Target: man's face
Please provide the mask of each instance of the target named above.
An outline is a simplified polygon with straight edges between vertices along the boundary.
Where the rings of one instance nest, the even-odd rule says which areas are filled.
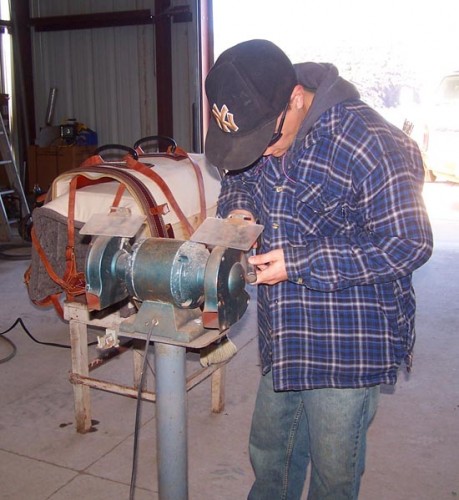
[[[295,113],[290,103],[289,104],[282,124],[283,112],[278,118],[276,128],[276,133],[281,133],[280,138],[275,142],[267,147],[262,156],[271,156],[280,157],[284,155],[293,143],[298,132],[301,122],[298,118],[298,113]]]
[[[284,112],[280,114],[277,120],[276,131],[271,142],[264,151],[263,156],[269,156],[280,157],[284,155],[293,143],[297,135],[302,123],[308,112],[314,98],[314,93],[305,89],[301,86],[297,84],[292,93],[288,106]],[[279,137],[274,143],[275,136]]]

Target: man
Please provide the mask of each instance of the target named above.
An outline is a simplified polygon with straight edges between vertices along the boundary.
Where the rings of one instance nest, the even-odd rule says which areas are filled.
[[[249,499],[300,499],[304,485],[307,467],[311,463],[309,499],[357,499],[364,464],[367,430],[376,410],[380,384],[395,384],[401,362],[411,366],[414,332],[415,299],[412,287],[412,272],[427,261],[432,251],[432,233],[422,198],[424,171],[420,152],[413,141],[360,100],[356,88],[340,77],[334,65],[309,63],[293,66],[284,53],[270,41],[253,40],[231,47],[220,56],[206,78],[206,90],[213,116],[206,139],[206,154],[213,164],[225,171],[218,208],[220,217],[245,216],[265,226],[257,252],[250,260],[257,270],[259,342],[262,365],[262,376],[253,417],[250,440],[250,455],[256,478]]]

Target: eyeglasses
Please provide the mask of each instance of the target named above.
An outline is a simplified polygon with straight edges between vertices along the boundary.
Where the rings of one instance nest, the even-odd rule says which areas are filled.
[[[278,127],[274,133],[267,147],[271,147],[272,146],[279,141],[282,136],[282,130],[286,115],[289,107],[289,103],[288,102],[281,116],[281,119]]]

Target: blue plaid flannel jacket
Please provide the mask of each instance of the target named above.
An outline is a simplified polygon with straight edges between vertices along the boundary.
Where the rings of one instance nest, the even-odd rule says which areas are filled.
[[[360,100],[348,100],[334,106],[322,114],[304,139],[283,158],[263,157],[251,168],[224,176],[219,202],[218,215],[224,218],[233,209],[248,209],[264,227],[259,254],[279,247],[284,250],[288,280],[273,286],[259,285],[258,290],[259,344],[263,373],[273,370],[274,390],[301,390],[326,387],[351,388],[395,383],[399,366],[404,360],[410,367],[415,335],[415,297],[412,285],[412,272],[428,260],[433,248],[432,233],[422,196],[424,172],[420,151],[413,141]]]

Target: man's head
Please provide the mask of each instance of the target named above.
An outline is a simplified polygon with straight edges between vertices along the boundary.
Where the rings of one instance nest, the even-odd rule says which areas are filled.
[[[296,74],[292,64],[286,55],[274,44],[265,40],[251,40],[237,45],[222,53],[210,71],[206,79],[206,92],[212,112],[212,117],[206,139],[205,152],[211,162],[218,167],[229,170],[237,170],[248,166],[258,159],[269,146],[278,125],[278,120],[289,102],[293,90],[297,84]]]

